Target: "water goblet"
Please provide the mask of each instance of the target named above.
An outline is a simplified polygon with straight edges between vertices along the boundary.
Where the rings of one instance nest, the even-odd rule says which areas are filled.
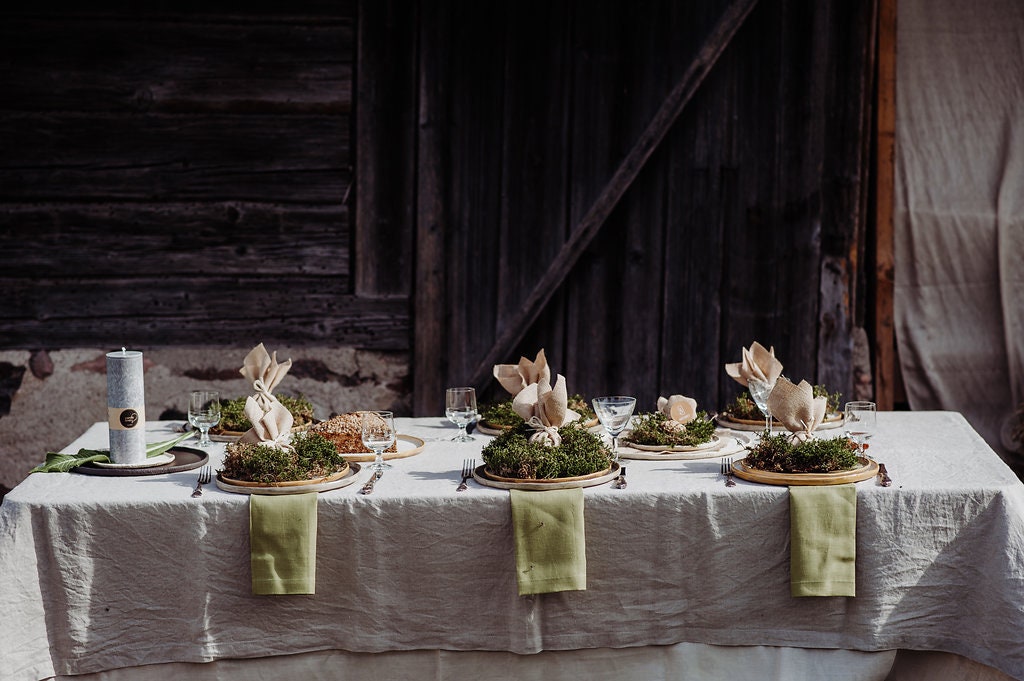
[[[200,432],[199,447],[209,447],[212,443],[208,434],[210,429],[219,423],[221,416],[221,409],[218,392],[209,390],[195,390],[190,392],[188,411],[188,419],[190,424]]]
[[[392,466],[384,461],[383,452],[394,444],[396,436],[393,413],[389,411],[363,411],[361,419],[361,435],[362,443],[374,453],[374,461],[371,465],[372,469],[379,472]]]
[[[755,404],[765,417],[765,432],[770,435],[772,428],[772,415],[768,406],[768,398],[774,387],[774,383],[753,378],[748,378],[747,383],[748,391]]]
[[[619,435],[627,426],[632,416],[637,398],[628,396],[607,396],[595,398],[592,401],[595,413],[612,440],[613,461],[618,462],[617,439]]]
[[[455,387],[446,389],[446,417],[460,428],[459,434],[450,440],[456,442],[467,442],[476,440],[466,432],[467,426],[475,420],[477,413],[477,406],[475,389],[471,387]]]
[[[864,455],[867,448],[866,440],[874,434],[876,426],[876,416],[877,410],[875,402],[865,401],[851,401],[844,404],[844,428],[848,436],[856,443],[859,453]]]

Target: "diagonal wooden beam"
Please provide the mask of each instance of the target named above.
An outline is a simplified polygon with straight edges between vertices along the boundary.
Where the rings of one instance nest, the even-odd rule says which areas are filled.
[[[471,385],[482,387],[490,375],[494,364],[509,360],[508,355],[535,321],[577,261],[583,251],[595,236],[699,87],[710,70],[756,4],[758,0],[734,0],[707,37],[697,55],[677,84],[672,89],[659,109],[589,209],[584,215],[523,304],[512,318],[473,373]]]

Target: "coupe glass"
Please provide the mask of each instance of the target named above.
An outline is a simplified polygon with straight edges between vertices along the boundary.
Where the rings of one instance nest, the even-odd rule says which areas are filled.
[[[627,426],[635,409],[636,398],[628,396],[607,396],[594,398],[592,402],[595,413],[612,440],[612,449],[614,461],[618,462],[617,440],[618,436]]]
[[[460,428],[460,433],[450,440],[457,442],[467,442],[476,440],[466,432],[467,426],[475,420],[477,413],[477,406],[475,389],[471,387],[455,387],[446,389],[446,417]]]
[[[765,432],[770,434],[772,429],[772,416],[768,407],[768,398],[775,384],[748,377],[747,385],[749,394],[756,405],[765,417]]]
[[[221,418],[221,409],[218,391],[202,390],[195,390],[190,392],[188,412],[188,419],[191,425],[200,431],[200,439],[197,446],[204,447],[210,446],[212,442],[209,437],[208,433],[211,428],[218,424]]]
[[[371,467],[376,471],[381,471],[386,468],[391,468],[390,464],[386,463],[383,458],[383,452],[394,444],[396,436],[393,413],[389,411],[367,411],[362,413],[361,428],[361,437],[363,445],[374,452],[375,457]]]
[[[859,452],[863,455],[867,447],[866,441],[872,436],[876,428],[876,403],[868,401],[853,401],[845,403],[844,410],[844,428],[847,434],[857,445]]]

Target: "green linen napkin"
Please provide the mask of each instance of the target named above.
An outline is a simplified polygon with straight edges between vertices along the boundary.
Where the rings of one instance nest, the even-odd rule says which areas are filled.
[[[510,490],[518,590],[519,596],[573,590],[586,590],[586,559],[583,496],[582,488],[541,491]]]
[[[258,595],[315,594],[315,583],[318,492],[278,496],[250,494],[250,533],[252,592]]]
[[[791,538],[791,595],[795,597],[816,596],[855,596],[856,518],[856,487],[852,484],[829,486],[790,486]]]

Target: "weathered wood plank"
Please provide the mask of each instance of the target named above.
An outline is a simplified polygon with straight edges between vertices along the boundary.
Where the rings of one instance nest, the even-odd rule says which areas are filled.
[[[344,113],[350,111],[352,98],[352,68],[354,35],[351,15],[334,14],[287,18],[247,15],[173,14],[122,13],[115,16],[93,13],[68,16],[63,13],[18,15],[6,13],[0,25],[0,61],[12,60],[18,67],[5,70],[5,97],[0,100],[0,110],[147,113]]]
[[[874,282],[875,286],[874,356],[875,362],[875,401],[881,410],[893,409],[896,376],[894,316],[894,241],[893,232],[895,121],[896,57],[896,0],[879,0],[878,49],[876,181],[876,234]]]
[[[446,145],[440,150],[448,172],[445,247],[446,290],[442,305],[434,314],[445,314],[445,344],[439,356],[444,358],[444,381],[451,385],[476,385],[479,390],[494,386],[494,380],[472,383],[470,377],[476,361],[490,345],[494,337],[499,311],[507,303],[499,298],[497,273],[505,253],[501,240],[501,211],[504,75],[506,49],[504,25],[516,7],[500,3],[474,3],[454,2],[447,17],[449,45],[447,56],[452,70],[446,93],[449,98]],[[443,397],[443,389],[434,399],[436,405]],[[479,398],[487,399],[483,389]]]
[[[366,0],[360,4],[359,21],[358,66],[359,70],[356,121],[355,292],[360,295],[410,294],[414,273],[413,250],[415,193],[416,55],[414,50],[394,51],[394,45],[416,45],[416,12],[409,2]]]
[[[525,329],[535,320],[577,260],[582,250],[593,238],[655,149],[754,5],[757,0],[734,0],[724,12],[720,21],[704,43],[698,57],[684,76],[674,87],[644,132],[620,165],[591,208],[573,231],[518,313],[511,319],[489,352],[482,358],[473,374],[472,385],[482,384],[495,362],[508,355],[510,349],[516,345]]]
[[[448,108],[449,83],[445,76],[449,67],[451,6],[447,0],[443,0],[420,12],[419,51],[417,166],[417,192],[415,282],[413,293],[414,334],[412,339],[413,415],[437,414],[442,412],[445,383],[445,367],[443,361],[449,347],[462,347],[461,343],[445,344],[445,285],[448,259],[456,254],[445,252],[447,200],[445,182],[448,177],[445,152],[449,119]]]
[[[19,141],[6,147],[0,157],[0,202],[50,201],[55,202],[92,200],[195,201],[241,200],[288,203],[340,203],[350,180],[348,116],[304,116],[154,115],[132,116],[57,114],[43,115],[19,114],[0,115],[0,139]]]
[[[240,343],[245,338],[297,342],[324,342],[383,350],[407,350],[409,346],[408,300],[404,297],[366,299],[347,295],[332,278],[294,278],[287,287],[268,286],[262,277],[204,277],[182,279],[171,277],[132,278],[0,279],[0,290],[4,290],[6,313],[0,321],[0,348],[38,347],[42,342],[51,347],[71,347],[121,345],[127,342],[149,345]]]
[[[569,231],[566,223],[568,131],[570,69],[568,39],[568,3],[564,0],[520,3],[504,23],[505,47],[503,70],[502,149],[500,174],[500,233],[494,246],[502,251],[497,270],[497,333],[503,332],[506,321],[531,292],[534,283],[544,274],[548,262],[554,258]],[[542,346],[554,371],[563,374],[564,298],[556,294],[523,336],[521,342],[501,362],[516,362],[521,354],[533,357]],[[465,369],[475,369],[475,359],[488,348],[486,344],[478,347]],[[504,399],[504,391],[496,386],[497,393]]]
[[[348,290],[349,262],[348,214],[344,207],[290,207],[286,212],[275,206],[242,203],[216,204],[63,204],[49,205],[6,205],[0,213],[0,239],[4,244],[4,276],[32,278],[47,273],[62,276],[153,276],[156,272],[181,277],[206,274],[278,276],[284,278],[294,275],[330,275],[342,291]]]

